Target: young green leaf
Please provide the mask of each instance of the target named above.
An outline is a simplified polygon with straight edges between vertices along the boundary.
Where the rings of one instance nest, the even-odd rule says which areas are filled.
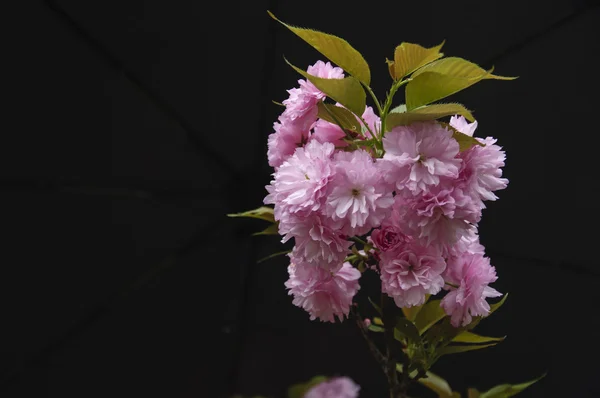
[[[368,331],[369,330],[373,332],[376,332],[381,333],[385,331],[385,329],[383,327],[372,324],[371,323],[368,327]]]
[[[404,315],[408,320],[413,321],[414,321],[417,315],[425,304],[426,304],[431,296],[431,294],[426,294],[425,303],[422,305],[410,307],[402,307],[401,309]]]
[[[266,206],[263,206],[256,209],[247,211],[241,213],[227,214],[228,217],[243,217],[260,219],[271,222],[275,223],[274,214],[274,209]]]
[[[271,254],[262,258],[257,261],[257,264],[261,263],[270,259],[283,255],[291,253],[291,250],[285,250],[287,251],[283,251]]]
[[[382,315],[382,311],[381,307],[374,302],[369,296],[368,299],[368,300],[377,312],[381,315]]]
[[[474,388],[468,388],[467,393],[467,398],[480,398],[480,392]]]
[[[294,33],[322,54],[361,82],[368,86],[370,83],[370,70],[366,61],[360,53],[355,49],[345,40],[333,35],[309,29],[301,28],[289,25],[279,20],[269,11],[267,11],[270,16]]]
[[[498,343],[489,343],[491,344],[469,345],[458,345],[446,346],[441,348],[436,352],[440,356],[445,355],[465,352],[482,349],[496,345]]]
[[[546,376],[544,373],[543,375],[534,380],[528,382],[515,385],[505,384],[499,385],[487,391],[480,394],[479,398],[506,398],[511,397],[521,392]]]
[[[517,77],[506,77],[494,75],[475,64],[461,58],[455,57],[449,57],[437,61],[423,67],[414,73],[411,80],[407,85],[406,90],[406,98],[408,111],[446,97],[464,89],[484,79],[512,80]]]
[[[422,335],[433,325],[445,317],[446,315],[442,307],[440,306],[441,300],[433,300],[426,303],[423,307],[418,313],[414,321],[415,325],[418,330],[420,335]]]
[[[428,377],[418,379],[418,382],[429,389],[438,394],[438,398],[453,398],[457,397],[460,398],[460,394],[452,391],[452,389],[446,380],[439,376],[427,370],[426,375]],[[402,374],[404,366],[401,364],[396,364],[396,370]],[[414,370],[410,373],[410,377],[413,378],[417,375],[418,371]]]
[[[474,333],[468,331],[464,331],[455,337],[451,342],[466,343],[483,343],[494,342],[494,341],[498,342],[503,341],[506,337],[493,337],[481,336]]]
[[[394,55],[394,80],[400,79],[408,75],[418,69],[442,57],[444,54],[439,52],[445,42],[431,48],[425,48],[417,44],[404,42],[396,47]]]
[[[405,104],[401,104],[396,107],[390,110],[390,113],[403,113],[407,111],[407,108]]]
[[[286,59],[285,61],[295,70],[315,85],[315,86],[329,97],[343,105],[349,110],[358,115],[362,115],[366,106],[366,93],[358,80],[353,77],[348,77],[341,79],[329,79],[321,78],[311,75],[299,68],[293,65]]]
[[[398,318],[396,322],[394,333],[396,339],[400,340],[398,337],[405,337],[411,342],[415,344],[421,344],[421,337],[419,334],[418,330],[415,326],[413,322],[410,321],[405,318]],[[401,335],[398,336],[396,332],[397,332]]]
[[[265,235],[277,235],[279,234],[278,229],[278,225],[277,223],[269,225],[265,230],[258,232],[252,234],[252,236]]]
[[[459,151],[462,152],[469,149],[476,145],[482,146],[486,146],[480,142],[475,138],[460,132],[449,124],[444,122],[437,122],[447,129],[453,132],[453,136],[452,137],[456,140],[459,145]]]
[[[395,74],[395,70],[394,61],[390,60],[386,58],[386,62],[388,66],[388,70],[390,75],[393,80],[396,80]]]
[[[321,100],[318,104],[318,117],[331,123],[339,125],[344,129],[357,132],[361,132],[360,126],[361,126],[356,116],[346,109],[342,107],[324,103]]]
[[[384,324],[381,318],[379,317],[373,317],[372,320],[374,324],[380,326],[384,326]]]
[[[389,113],[386,120],[387,128],[386,132],[390,130],[394,127],[401,125],[408,125],[415,122],[426,121],[433,120],[448,116],[457,115],[461,115],[471,122],[475,121],[470,111],[460,104],[456,103],[448,103],[446,104],[434,104],[417,108],[409,112],[400,113],[392,112]]]

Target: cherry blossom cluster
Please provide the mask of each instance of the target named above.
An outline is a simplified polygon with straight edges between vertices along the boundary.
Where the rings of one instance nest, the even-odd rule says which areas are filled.
[[[382,136],[383,151],[378,152],[368,145],[355,145],[352,141],[371,140],[371,132],[382,132],[380,119],[369,106],[357,121],[363,132],[351,134],[338,126],[318,117],[318,104],[327,97],[309,81],[299,79],[299,87],[288,90],[289,96],[283,103],[285,107],[268,139],[268,160],[274,171],[264,203],[274,205],[274,213],[283,242],[294,239],[294,248],[290,254],[289,279],[285,284],[293,298],[293,304],[307,311],[312,319],[333,322],[348,315],[353,298],[359,290],[361,273],[353,260],[351,248],[356,241],[366,242],[368,250],[361,255],[369,266],[365,272],[377,272],[380,276],[382,292],[392,297],[398,307],[410,307],[424,304],[427,295],[445,293],[441,305],[455,326],[468,324],[474,316],[486,316],[489,312],[488,298],[502,295],[489,285],[497,279],[496,272],[479,241],[477,226],[486,202],[496,200],[495,191],[506,188],[508,180],[502,177],[505,155],[494,138],[476,138],[480,144],[461,151],[452,129],[473,137],[478,123],[469,123],[461,116],[452,117],[448,126],[436,121],[420,122],[395,127]],[[310,75],[331,79],[344,77],[343,69],[319,61],[306,71]]]

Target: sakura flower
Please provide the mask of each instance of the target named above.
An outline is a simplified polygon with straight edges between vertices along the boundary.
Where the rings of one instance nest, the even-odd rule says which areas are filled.
[[[399,250],[381,254],[380,269],[380,276],[382,283],[382,291],[392,297],[399,307],[410,307],[420,305],[425,302],[425,294],[437,294],[445,284],[441,275],[446,267],[445,260],[435,248],[423,246],[413,243],[404,246]]]
[[[462,115],[456,115],[451,117],[449,124],[457,130],[462,133],[469,136],[473,137],[478,124],[476,120],[472,123],[469,123]]]
[[[292,235],[295,239],[295,246],[292,253],[293,262],[322,267],[328,270],[335,271],[341,267],[352,243],[346,240],[338,231],[331,228],[323,222],[321,217],[315,212],[288,227],[289,223],[284,223],[282,228],[280,227],[280,233],[287,233],[282,242],[286,242]]]
[[[393,206],[390,216],[383,221],[381,227],[373,230],[370,237],[372,242],[375,246],[377,248],[383,252],[392,251],[396,249],[401,245],[410,241],[412,239],[402,231],[402,221],[401,216],[397,208]]]
[[[392,193],[384,182],[381,172],[369,153],[363,150],[357,150],[353,152],[339,152],[333,157],[336,169],[335,176],[331,181],[326,205],[325,212],[332,220],[340,223],[340,228],[348,235],[360,235],[367,232],[371,228],[379,226],[384,218],[390,213],[393,199]]]
[[[428,186],[435,186],[439,184],[441,177],[457,178],[461,159],[455,157],[459,152],[459,146],[456,140],[452,138],[452,132],[436,122],[425,122],[423,123],[415,123],[408,126],[400,126],[396,127],[386,134],[383,140],[385,153],[383,158],[387,167],[386,179],[390,182],[395,182],[399,191],[405,187],[417,193],[421,191],[427,190]]]
[[[469,234],[474,224],[478,223],[481,217],[481,209],[471,196],[467,195],[459,188],[448,185],[439,185],[417,195],[404,197],[400,195],[396,196],[395,208],[401,213],[405,228],[414,238],[419,239],[423,245],[434,245],[446,252],[449,246],[456,244],[462,237]]]
[[[310,389],[305,393],[304,398],[357,398],[361,388],[348,377],[335,377],[318,384]]]
[[[318,318],[322,321],[335,322],[335,316],[341,321],[348,316],[353,297],[360,288],[358,280],[361,274],[346,261],[340,269],[334,272],[325,270],[325,269],[304,264],[297,264],[293,263],[288,267],[289,279],[284,284],[289,290],[288,294],[293,296],[293,304],[306,310],[310,315],[310,319],[314,320]]]
[[[338,67],[333,67],[330,62],[317,61],[315,64],[307,68],[307,73],[313,76],[328,79],[341,79],[344,77],[344,73],[342,69]],[[324,99],[325,94],[315,87],[314,84],[307,80],[299,80],[300,87],[302,91],[314,97],[318,100]]]
[[[462,162],[458,178],[457,184],[462,184],[469,193],[479,200],[490,200],[495,201],[498,197],[492,192],[506,188],[508,181],[506,178],[501,178],[502,174],[502,167],[504,166],[505,154],[501,147],[494,144],[498,141],[490,136],[485,139],[477,139],[486,146],[482,146],[476,145],[461,153]]]
[[[319,99],[314,95],[298,88],[294,88],[287,91],[290,95],[288,99],[284,100],[283,103],[286,107],[280,119],[284,119],[295,125],[300,130],[308,132],[313,124],[316,120],[318,111],[317,106]]]
[[[307,212],[318,210],[322,205],[329,181],[333,178],[335,170],[331,162],[331,158],[335,148],[331,143],[322,144],[313,140],[303,148],[298,148],[292,156],[280,166],[273,175],[274,179],[266,188],[269,193],[264,200],[264,204],[275,204],[275,219],[280,220],[286,217],[286,213]]]
[[[307,140],[309,131],[308,129],[305,130],[290,122],[283,119],[279,119],[284,121],[284,123],[274,122],[274,133],[270,134],[268,138],[268,149],[267,153],[269,165],[276,169],[295,152],[296,148],[302,146],[303,142]]]
[[[376,115],[371,106],[367,106],[363,112],[362,119],[366,122],[366,126],[360,122],[363,127],[363,134],[368,138],[372,138],[369,132],[369,128],[373,133],[375,133],[381,130],[381,122],[379,116]],[[365,127],[368,126],[368,129]]]
[[[472,316],[485,316],[489,314],[490,307],[486,300],[489,297],[498,297],[503,295],[496,290],[487,285],[497,280],[495,269],[490,263],[488,258],[479,253],[474,254],[470,253],[465,253],[461,256],[448,261],[448,267],[451,271],[448,275],[449,282],[458,286],[458,288],[451,288],[450,292],[443,298],[441,305],[445,312],[451,316],[451,322],[455,327],[468,325],[472,320]]]
[[[334,144],[337,147],[343,147],[348,145],[343,139],[347,134],[337,125],[329,122],[319,118],[313,127],[313,132],[310,136],[311,140],[315,140],[321,143],[329,142]]]

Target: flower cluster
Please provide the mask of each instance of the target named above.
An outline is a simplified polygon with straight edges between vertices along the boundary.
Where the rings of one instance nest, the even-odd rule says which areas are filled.
[[[351,132],[318,117],[318,104],[327,96],[308,81],[300,79],[299,87],[288,90],[289,98],[283,101],[285,108],[268,139],[268,160],[274,171],[264,204],[274,204],[274,215],[284,242],[294,238],[294,248],[290,254],[289,279],[286,284],[294,304],[305,309],[313,319],[333,322],[348,315],[353,296],[358,292],[361,273],[350,259],[357,256],[374,267],[366,268],[379,273],[382,292],[392,297],[399,308],[423,305],[427,296],[447,291],[441,304],[455,326],[468,324],[473,316],[488,315],[489,307],[486,298],[501,295],[488,285],[496,280],[496,273],[479,242],[477,228],[485,201],[498,199],[494,192],[507,186],[508,181],[502,177],[505,155],[493,138],[476,138],[480,144],[461,151],[453,130],[472,137],[478,122],[468,123],[463,116],[452,116],[449,126],[435,121],[419,122],[395,127],[383,134],[380,119],[369,106],[356,122],[363,127],[361,133]],[[342,69],[320,61],[307,69],[308,74],[329,79],[344,78]],[[351,248],[354,241],[368,242],[366,253],[352,255]],[[382,151],[375,151],[366,143],[376,133],[381,137]],[[366,145],[355,145],[363,139]]]

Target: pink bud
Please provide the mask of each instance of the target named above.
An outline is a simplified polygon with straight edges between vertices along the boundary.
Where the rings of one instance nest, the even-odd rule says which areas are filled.
[[[365,318],[363,322],[364,322],[364,326],[367,327],[369,327],[371,324],[371,320],[369,318]]]

